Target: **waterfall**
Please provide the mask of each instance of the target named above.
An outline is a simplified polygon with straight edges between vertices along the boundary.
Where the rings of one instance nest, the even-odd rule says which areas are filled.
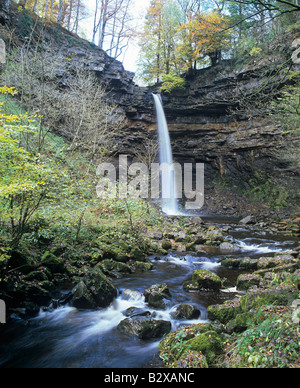
[[[160,166],[163,166],[166,173],[161,174],[162,202],[162,209],[166,214],[171,215],[179,215],[178,202],[176,196],[176,182],[173,162],[173,158],[171,144],[167,122],[164,111],[162,103],[161,96],[153,94],[156,109],[158,129],[159,152],[160,158]]]

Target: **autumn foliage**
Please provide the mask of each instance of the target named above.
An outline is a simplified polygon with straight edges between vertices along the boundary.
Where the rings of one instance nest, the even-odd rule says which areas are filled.
[[[140,40],[140,45],[142,49],[140,64],[140,71],[145,81],[150,82],[163,82],[167,75],[168,83],[167,87],[170,92],[170,77],[176,78],[186,71],[197,66],[197,64],[206,58],[210,58],[210,64],[215,65],[221,58],[222,50],[226,49],[230,43],[231,31],[229,27],[229,19],[218,10],[197,11],[189,9],[184,10],[176,0],[169,0],[165,1],[157,0],[152,0],[147,15],[143,33]],[[175,82],[173,87],[177,87]]]
[[[230,40],[229,19],[216,10],[208,14],[200,13],[195,15],[185,24],[178,29],[187,31],[186,38],[178,48],[179,53],[182,57],[186,57],[187,62],[191,63],[196,61],[200,58],[206,57],[206,55],[210,57],[212,65],[215,65],[221,58],[221,51],[230,44]]]

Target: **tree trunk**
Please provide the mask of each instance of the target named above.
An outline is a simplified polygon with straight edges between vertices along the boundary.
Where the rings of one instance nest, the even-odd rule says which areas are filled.
[[[62,25],[63,13],[63,0],[59,0],[59,7],[58,14],[57,23],[60,25]]]
[[[70,6],[68,20],[68,24],[67,28],[70,32],[71,24],[71,20],[73,8],[73,0],[70,0]]]

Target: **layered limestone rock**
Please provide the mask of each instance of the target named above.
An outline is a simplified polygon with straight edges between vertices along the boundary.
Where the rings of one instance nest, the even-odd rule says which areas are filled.
[[[175,161],[183,162],[201,162],[206,164],[206,178],[212,179],[216,172],[223,176],[229,175],[233,180],[241,176],[245,178],[256,170],[280,168],[280,163],[274,159],[274,150],[281,145],[282,132],[266,117],[252,119],[241,110],[241,102],[256,97],[252,94],[258,87],[266,85],[271,90],[274,85],[282,86],[281,72],[283,63],[293,56],[299,47],[296,36],[289,36],[284,43],[274,43],[274,57],[270,60],[255,62],[243,68],[234,69],[230,61],[224,61],[216,66],[194,72],[186,75],[187,89],[162,96],[169,127]],[[156,138],[156,119],[153,99],[151,93],[159,91],[159,87],[151,88],[140,87],[134,83],[134,74],[125,70],[122,63],[108,56],[103,50],[54,24],[43,26],[43,49],[61,51],[69,66],[57,67],[54,82],[64,89],[64,81],[68,74],[78,68],[95,73],[100,82],[105,84],[109,101],[118,105],[126,116],[124,127],[115,140],[118,153],[134,157],[135,146],[147,142],[148,137]],[[0,19],[0,23],[13,27],[20,40],[25,39],[24,28],[29,26],[29,14],[18,11],[15,4],[11,3],[10,19]],[[6,15],[9,0],[0,0]]]

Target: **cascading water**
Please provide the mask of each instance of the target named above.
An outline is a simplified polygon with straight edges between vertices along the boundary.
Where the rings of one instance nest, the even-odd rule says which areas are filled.
[[[174,169],[173,162],[173,158],[171,144],[167,122],[162,103],[161,96],[153,94],[156,110],[157,116],[158,134],[160,161],[160,166],[164,166],[164,171],[167,173],[161,174],[161,180],[162,196],[162,210],[168,215],[176,215],[180,214],[178,206],[178,202],[176,196],[176,182]]]

